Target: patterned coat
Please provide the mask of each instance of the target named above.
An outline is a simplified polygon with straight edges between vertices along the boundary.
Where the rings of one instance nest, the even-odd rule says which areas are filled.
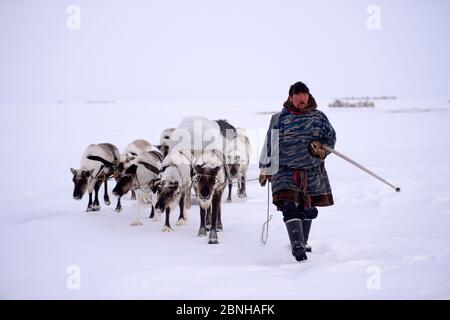
[[[265,146],[261,154],[259,166],[262,174],[272,176],[272,185],[273,203],[279,207],[282,201],[287,200],[302,203],[305,208],[317,206],[329,206],[334,204],[330,185],[325,167],[324,160],[311,156],[308,150],[309,142],[318,141],[334,148],[336,140],[336,134],[331,124],[325,114],[317,109],[314,98],[310,95],[310,101],[305,112],[295,112],[289,102],[285,102],[283,110],[272,116],[266,137]]]

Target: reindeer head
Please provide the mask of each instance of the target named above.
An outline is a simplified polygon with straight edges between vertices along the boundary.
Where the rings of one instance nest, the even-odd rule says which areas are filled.
[[[73,175],[73,179],[72,180],[74,184],[73,198],[77,200],[81,200],[83,196],[87,189],[88,184],[92,176],[94,170],[84,170],[80,169],[78,170],[71,168],[70,169]]]
[[[126,169],[117,182],[116,186],[113,190],[113,194],[116,196],[120,197],[127,193],[133,188],[136,183],[136,175],[137,167],[136,165],[132,165]]]
[[[157,191],[158,195],[158,199],[154,209],[161,211],[163,211],[167,208],[173,208],[177,204],[180,199],[181,195],[181,187],[178,181],[163,180],[158,184]]]
[[[162,145],[157,145],[156,148],[161,152],[164,157],[164,158],[168,155],[169,151],[169,146],[166,144],[160,144]]]
[[[201,206],[205,209],[209,208],[212,200],[212,196],[216,190],[220,183],[218,176],[219,171],[221,170],[221,166],[209,167],[202,165],[194,165],[194,174],[193,181],[194,187],[199,197]]]
[[[120,161],[117,165],[113,165],[113,171],[112,175],[116,180],[120,179],[121,176],[125,174],[125,170],[129,167],[131,166],[132,162],[136,157],[137,155],[134,153],[130,152],[123,155],[121,155]]]
[[[227,158],[227,163],[228,171],[230,175],[231,178],[236,178],[239,172],[239,170],[241,165],[240,160],[240,156],[238,155],[228,155]]]
[[[120,179],[120,177],[124,174],[125,168],[125,163],[123,162],[118,162],[120,163],[116,166],[114,166],[112,175],[116,180]]]

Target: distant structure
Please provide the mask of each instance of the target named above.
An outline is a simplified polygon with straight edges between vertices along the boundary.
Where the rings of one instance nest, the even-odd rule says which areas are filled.
[[[374,104],[373,100],[394,100],[398,98],[395,96],[381,96],[371,97],[365,96],[367,97],[346,97],[338,99],[336,99],[332,102],[328,104],[330,106],[328,107],[345,108],[371,108],[375,107],[375,102]]]
[[[87,100],[85,101],[84,102],[84,103],[89,104],[111,104],[116,102],[112,100]]]
[[[371,101],[366,100],[362,101],[358,101],[352,102],[335,99],[333,102],[328,104],[329,107],[344,108],[371,108],[375,107],[375,103]]]
[[[394,100],[398,98],[395,96],[379,96],[371,97],[365,96],[367,97],[345,97],[340,99],[345,100]]]

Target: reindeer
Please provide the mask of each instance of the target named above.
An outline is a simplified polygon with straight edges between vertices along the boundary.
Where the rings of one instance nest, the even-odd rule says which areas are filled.
[[[226,152],[225,150],[228,178],[228,194],[227,201],[232,201],[231,197],[233,180],[236,180],[238,184],[237,194],[239,198],[247,198],[246,189],[246,174],[248,169],[251,153],[251,145],[245,129],[241,128],[236,128],[236,136],[230,141],[226,139]]]
[[[136,226],[142,225],[140,218],[140,210],[142,202],[149,203],[151,206],[151,211],[150,218],[154,218],[154,205],[156,197],[155,190],[156,192],[155,184],[158,180],[161,169],[161,165],[163,158],[162,154],[158,151],[154,150],[149,152],[140,152],[118,181],[116,186],[113,190],[113,194],[119,198],[131,190],[135,190],[137,203],[136,210],[136,217],[134,221],[131,225]]]
[[[106,205],[110,204],[107,188],[107,179],[113,174],[114,168],[118,163],[120,155],[118,149],[114,145],[107,143],[102,143],[98,144],[92,144],[87,147],[80,162],[80,169],[76,169],[70,168],[73,175],[74,190],[73,195],[74,199],[81,200],[86,190],[89,194],[89,200],[86,212],[95,211],[100,211],[100,206],[98,198],[98,192],[101,185],[104,181],[104,187],[105,191],[104,196],[104,201]],[[92,200],[92,192],[95,191],[95,197],[93,202]],[[120,198],[116,206],[120,207]]]
[[[209,243],[214,244],[218,243],[217,230],[222,229],[221,216],[221,197],[226,184],[227,176],[224,155],[223,156],[224,144],[224,138],[221,133],[219,124],[215,121],[211,121],[203,117],[186,117],[181,122],[177,129],[172,132],[170,148],[171,152],[179,151],[191,159],[192,164],[191,176],[193,177],[192,182],[195,191],[199,198],[200,204],[200,228],[197,236],[206,236],[207,226],[204,219],[207,218],[208,225],[210,225]]]
[[[161,152],[162,153],[164,157],[166,157],[170,151],[170,141],[172,132],[176,129],[174,128],[168,128],[164,130],[163,131],[160,136],[160,144],[156,146]]]
[[[152,144],[144,139],[136,139],[127,145],[123,151],[121,155],[120,162],[114,171],[114,176],[117,182],[123,174],[125,170],[131,165],[131,163],[136,157],[139,153],[147,151],[148,152],[153,150]],[[136,196],[134,190],[131,190],[131,200],[135,200]]]
[[[163,162],[162,167],[162,171],[157,186],[158,194],[158,199],[155,208],[158,213],[166,212],[166,217],[163,231],[172,231],[170,224],[170,211],[176,207],[178,203],[180,210],[180,214],[176,225],[185,225],[187,220],[187,211],[191,206],[190,196],[191,184],[191,159],[177,150],[170,152]]]
[[[224,145],[225,149],[223,151],[225,155],[226,165],[226,171],[228,178],[228,194],[227,201],[231,202],[232,200],[231,196],[233,183],[235,180],[238,184],[237,194],[239,198],[247,198],[246,189],[246,173],[248,168],[251,152],[251,147],[249,139],[245,129],[241,128],[235,128],[233,125],[229,124],[227,120],[221,119],[215,121],[219,126],[221,134],[224,138]]]
[[[194,164],[194,169],[193,186],[198,195],[200,203],[200,226],[198,234],[201,237],[206,236],[207,226],[210,222],[209,244],[218,244],[217,230],[223,230],[221,218],[221,198],[225,187],[227,183],[225,165],[220,151],[212,150],[205,150],[201,157],[196,160]],[[205,217],[207,221],[205,225]]]

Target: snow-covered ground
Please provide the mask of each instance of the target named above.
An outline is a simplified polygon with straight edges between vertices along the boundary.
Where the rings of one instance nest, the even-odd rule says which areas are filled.
[[[163,221],[156,223],[146,218],[148,211],[143,212],[143,226],[131,228],[136,203],[125,196],[123,214],[114,213],[115,198],[109,208],[102,203],[101,212],[85,213],[86,196],[79,202],[72,198],[73,185],[69,168],[77,168],[84,148],[91,143],[112,142],[122,149],[135,138],[146,138],[156,145],[163,128],[177,126],[183,115],[203,115],[211,119],[226,118],[231,124],[249,129],[254,149],[254,155],[248,177],[255,178],[258,174],[256,161],[262,142],[260,138],[268,126],[271,111],[278,111],[282,101],[248,102],[119,102],[103,104],[61,102],[0,104],[1,175],[0,254],[0,298],[51,298],[74,299],[84,298],[191,299],[417,299],[450,299],[450,145],[450,105],[447,99],[375,101],[375,109],[335,109],[326,107],[330,99],[318,99],[320,109],[326,113],[337,132],[337,149],[400,187],[402,191],[398,193],[337,157],[330,154],[326,162],[335,198],[335,206],[319,209],[319,216],[313,223],[310,240],[313,250],[306,262],[297,263],[291,255],[288,237],[280,215],[272,204],[268,243],[264,245],[260,242],[262,226],[266,218],[267,189],[249,181],[246,200],[234,198],[232,203],[222,203],[224,232],[219,233],[220,245],[208,245],[206,239],[196,237],[199,225],[198,206],[193,206],[186,226],[175,226],[177,213],[172,214],[173,233],[161,232]],[[68,285],[79,273],[80,287],[75,289]]]

